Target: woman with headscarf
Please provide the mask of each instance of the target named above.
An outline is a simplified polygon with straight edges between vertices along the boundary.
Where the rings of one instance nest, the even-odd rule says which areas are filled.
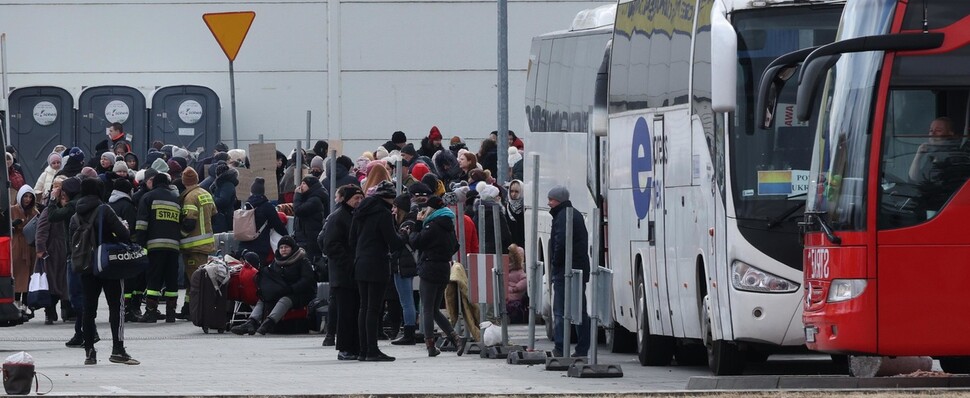
[[[390,182],[391,180],[389,172],[382,162],[376,160],[369,163],[368,166],[367,176],[363,183],[362,189],[365,193],[366,196],[371,196],[376,188],[381,182],[386,181]]]
[[[40,198],[38,202],[42,204],[46,203],[49,197],[53,181],[62,164],[62,158],[60,154],[56,153],[51,153],[47,159],[47,166],[38,178],[34,186],[34,193],[37,198]]]
[[[508,198],[506,206],[506,215],[508,219],[508,224],[511,235],[511,242],[521,247],[525,247],[525,224],[523,192],[524,185],[522,181],[518,180],[513,180],[509,183],[508,190]]]

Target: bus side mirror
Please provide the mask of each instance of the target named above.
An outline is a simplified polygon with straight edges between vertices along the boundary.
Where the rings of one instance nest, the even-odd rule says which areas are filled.
[[[805,58],[800,75],[796,106],[796,116],[799,121],[807,121],[813,113],[814,102],[817,92],[817,83],[838,60],[841,54],[874,51],[916,51],[933,49],[941,47],[946,36],[942,33],[906,33],[870,36],[861,37],[839,41],[818,48]]]
[[[777,106],[778,97],[785,84],[795,73],[802,61],[813,51],[819,47],[815,46],[795,51],[781,56],[772,61],[766,68],[762,75],[756,98],[755,119],[759,129],[768,129],[772,127]]]
[[[712,12],[711,36],[711,67],[712,73],[719,73],[715,79],[712,75],[712,109],[716,112],[732,112],[736,110],[737,93],[737,73],[738,57],[737,53],[738,41],[737,34],[728,19],[722,2],[715,2]]]

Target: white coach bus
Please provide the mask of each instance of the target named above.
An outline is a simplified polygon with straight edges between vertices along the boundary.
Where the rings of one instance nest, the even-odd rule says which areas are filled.
[[[526,94],[528,150],[540,154],[540,199],[555,184],[567,185],[575,205],[586,218],[588,228],[603,230],[602,247],[589,249],[614,271],[612,349],[616,352],[636,350],[642,365],[693,364],[707,363],[715,374],[741,374],[746,362],[762,360],[780,348],[804,345],[801,323],[801,246],[797,226],[804,204],[814,124],[795,122],[792,113],[796,85],[782,87],[775,126],[771,131],[756,130],[754,119],[756,93],[765,67],[778,56],[833,41],[843,3],[835,1],[776,1],[761,3],[737,0],[699,0],[691,1],[639,0],[620,2],[617,7],[583,11],[570,31],[548,33],[533,40]],[[542,199],[539,210],[538,232],[527,229],[527,240],[538,234],[541,259],[545,258],[551,219]],[[592,226],[589,211],[598,206],[604,213],[604,225]],[[533,165],[527,156],[524,176],[531,178]],[[550,292],[543,293],[547,315]]]

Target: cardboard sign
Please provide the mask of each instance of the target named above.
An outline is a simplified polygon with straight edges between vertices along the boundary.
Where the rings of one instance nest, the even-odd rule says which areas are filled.
[[[276,147],[275,143],[269,143],[257,144],[250,144],[248,154],[250,162],[250,170],[253,180],[257,177],[264,178],[266,186],[266,196],[271,201],[278,200],[278,182],[276,172]],[[248,190],[251,184],[246,186],[248,198]],[[243,182],[240,178],[240,188]]]

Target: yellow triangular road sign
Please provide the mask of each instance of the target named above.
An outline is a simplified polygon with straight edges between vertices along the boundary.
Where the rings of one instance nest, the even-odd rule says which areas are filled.
[[[204,21],[223,50],[230,62],[234,61],[256,15],[254,11],[244,11],[242,12],[208,13],[203,15]]]

